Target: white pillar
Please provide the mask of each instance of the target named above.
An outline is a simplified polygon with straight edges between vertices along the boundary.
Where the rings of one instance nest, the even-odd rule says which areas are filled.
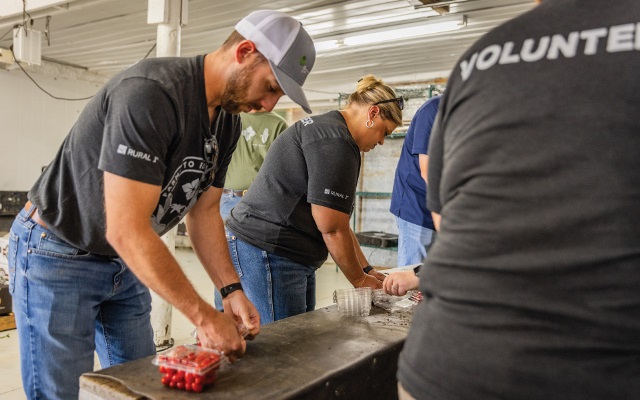
[[[148,0],[148,24],[157,24],[156,57],[180,57],[181,28],[186,22],[188,0]],[[152,291],[152,301],[151,322],[154,332],[155,345],[159,347],[171,345],[171,327],[172,305]],[[175,242],[177,231],[177,227],[163,235],[162,239],[169,249],[172,255],[175,255]]]
[[[172,344],[171,333],[172,305],[156,293],[151,291],[152,300],[151,323],[154,334],[154,342],[157,347],[169,346]],[[162,239],[169,249],[171,254],[175,257],[175,239],[177,231],[177,226],[162,236]]]
[[[167,8],[167,17],[165,23],[159,23],[157,27],[156,57],[180,57],[181,26],[182,0],[164,0]]]

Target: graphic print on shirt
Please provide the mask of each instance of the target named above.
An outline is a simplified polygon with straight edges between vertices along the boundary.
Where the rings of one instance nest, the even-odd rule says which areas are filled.
[[[245,140],[247,142],[256,135],[256,133],[252,126],[250,126],[245,129],[242,130],[241,133]]]
[[[215,176],[218,154],[218,144],[215,137],[206,140],[203,153],[206,157],[186,157],[174,172],[170,181],[162,190],[158,207],[151,218],[153,229],[161,235],[180,221],[193,206],[202,193],[211,185]]]
[[[261,136],[262,143],[265,144],[267,142],[269,135],[269,129],[267,128],[265,128]]]

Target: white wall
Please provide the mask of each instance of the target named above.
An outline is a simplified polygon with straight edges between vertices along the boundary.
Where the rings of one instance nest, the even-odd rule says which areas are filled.
[[[36,87],[20,69],[6,70],[0,68],[0,191],[28,191],[39,175],[42,167],[46,165],[52,160],[64,138],[82,110],[87,101],[66,101],[53,99]],[[45,90],[58,97],[75,98],[92,96],[100,87],[101,83],[84,81],[69,67],[65,72],[60,69],[65,67],[57,67],[53,70],[45,68],[48,74],[36,73],[31,67],[29,73]]]

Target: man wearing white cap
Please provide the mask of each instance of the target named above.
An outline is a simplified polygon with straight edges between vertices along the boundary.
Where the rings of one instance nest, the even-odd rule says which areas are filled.
[[[13,296],[20,346],[23,385],[28,398],[77,398],[79,375],[93,369],[93,353],[97,350],[102,368],[154,354],[153,334],[149,316],[151,305],[149,287],[173,304],[196,326],[202,346],[223,350],[232,360],[244,353],[246,345],[238,327],[242,325],[250,337],[259,333],[260,317],[241,289],[229,256],[219,205],[227,167],[241,130],[238,112],[264,108],[270,111],[284,93],[310,113],[309,105],[301,88],[316,59],[312,40],[297,20],[277,11],[256,11],[237,23],[236,30],[219,49],[205,56],[143,60],[113,77],[86,106],[52,162],[29,192],[29,202],[13,224],[10,237],[10,290]],[[194,249],[214,284],[224,293],[226,314],[219,313],[197,293],[159,237],[185,217]]]

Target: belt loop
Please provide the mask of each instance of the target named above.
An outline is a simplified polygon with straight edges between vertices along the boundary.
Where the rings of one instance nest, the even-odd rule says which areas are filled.
[[[29,199],[25,205],[25,209],[27,210],[27,218],[31,218],[35,212],[36,212],[37,208]]]

